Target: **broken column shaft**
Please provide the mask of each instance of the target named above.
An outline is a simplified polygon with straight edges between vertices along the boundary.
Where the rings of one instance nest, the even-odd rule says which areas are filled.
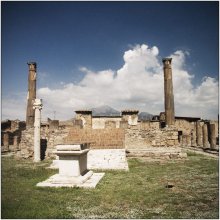
[[[202,144],[202,128],[199,120],[198,122],[197,120],[196,125],[196,140],[197,146],[200,146],[201,148]]]
[[[174,99],[173,90],[172,75],[172,71],[171,64],[172,58],[165,58],[163,59],[164,71],[164,88],[165,106],[165,121],[167,126],[169,126],[174,125],[175,121],[174,106]]]
[[[42,101],[41,99],[35,99],[35,102],[33,103],[33,107],[35,111],[35,115],[34,130],[34,162],[39,162],[41,160],[40,155],[40,134],[41,118]]]
[[[9,135],[10,134],[6,133],[3,135],[3,144],[6,149],[9,150]]]
[[[202,128],[203,134],[203,148],[208,148],[209,147],[208,136],[208,131],[207,124],[205,123]]]
[[[210,126],[210,147],[211,149],[215,149],[216,147],[216,143],[215,128],[215,124],[210,124],[209,128]]]
[[[35,112],[33,108],[33,103],[36,98],[36,66],[37,66],[35,62],[29,62],[28,64],[29,68],[28,83],[28,88],[27,103],[26,120],[26,128],[29,128],[34,126],[34,120]]]

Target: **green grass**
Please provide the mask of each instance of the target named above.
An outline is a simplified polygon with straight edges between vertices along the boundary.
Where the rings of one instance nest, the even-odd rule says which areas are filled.
[[[106,171],[105,175],[95,189],[67,188],[42,188],[36,187],[37,183],[46,179],[59,171],[46,169],[51,161],[45,161],[39,164],[35,164],[27,160],[17,160],[12,157],[2,158],[2,204],[1,217],[4,218],[105,218],[178,218],[205,218],[218,219],[218,160],[201,155],[191,154],[186,161],[154,162],[141,161],[137,159],[129,159],[130,172],[122,171]],[[165,188],[168,182],[173,184],[174,188]]]

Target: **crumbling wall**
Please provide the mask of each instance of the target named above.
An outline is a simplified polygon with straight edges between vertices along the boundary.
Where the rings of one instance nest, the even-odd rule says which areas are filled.
[[[166,128],[160,129],[159,126],[159,122],[142,122],[135,126],[128,126],[128,127],[125,131],[125,148],[128,149],[134,149],[152,147],[166,147],[179,146],[178,136],[178,132],[177,129],[171,128]]]
[[[196,129],[195,128],[194,122],[190,122],[186,120],[180,119],[176,120],[175,121],[175,127],[179,130],[177,131],[182,131],[184,135],[191,135],[192,130]]]
[[[64,129],[62,129],[62,127],[58,129],[49,130],[47,129],[41,128],[41,159],[49,158],[50,157],[54,157],[53,151],[55,150],[55,146],[59,144],[63,144],[64,140],[64,139],[68,134],[69,130],[68,128]],[[18,157],[28,158],[33,157],[34,153],[34,128],[30,128],[22,132],[21,141],[19,147],[20,152],[16,152]]]
[[[17,149],[21,139],[21,133],[24,129],[25,130],[26,125],[25,122],[17,120],[6,120],[1,122],[1,150],[2,152],[7,151],[17,151]]]
[[[17,156],[19,156],[25,158],[33,157],[34,149],[34,128],[30,128],[28,129],[27,129],[23,131],[22,132],[21,137],[21,141],[19,146],[19,150],[21,151],[17,152]]]

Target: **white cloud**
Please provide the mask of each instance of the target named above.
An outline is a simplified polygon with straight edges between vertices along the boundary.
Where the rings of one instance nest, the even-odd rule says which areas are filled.
[[[25,120],[26,114],[26,98],[24,94],[21,94],[17,96],[12,98],[8,97],[2,98],[2,119],[9,119],[14,120],[16,119]]]
[[[68,119],[73,117],[75,110],[80,109],[96,107],[102,105],[109,105],[119,110],[127,108],[134,108],[151,113],[156,114],[164,110],[164,93],[163,68],[161,60],[159,56],[159,49],[155,46],[151,48],[144,44],[142,45],[137,45],[125,52],[123,57],[124,61],[124,65],[119,69],[115,71],[110,69],[94,72],[85,67],[80,67],[80,71],[85,74],[82,80],[78,83],[69,82],[69,84],[61,83],[59,89],[53,89],[46,87],[38,89],[37,96],[43,99],[44,106],[42,114],[44,118],[49,117],[53,117],[53,111],[56,111],[56,115],[58,119]],[[191,116],[207,118],[217,118],[218,110],[218,83],[214,78],[208,77],[204,78],[199,86],[195,87],[192,82],[194,76],[183,68],[186,64],[185,58],[190,53],[179,50],[169,56],[173,58],[172,62],[174,90],[175,108],[176,115],[181,116]]]

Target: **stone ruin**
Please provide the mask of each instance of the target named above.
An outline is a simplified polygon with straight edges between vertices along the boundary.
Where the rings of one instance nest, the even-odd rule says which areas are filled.
[[[46,122],[41,122],[40,127],[40,160],[50,158],[59,159],[54,152],[56,145],[79,143],[79,144],[90,143],[90,150],[88,153],[88,169],[123,169],[128,170],[128,166],[126,162],[126,157],[145,157],[157,159],[172,159],[185,158],[186,154],[181,151],[185,148],[192,147],[200,149],[209,149],[213,151],[217,149],[219,134],[218,129],[218,121],[202,120],[201,118],[189,117],[181,117],[175,116],[172,77],[171,58],[163,59],[164,69],[164,84],[165,112],[161,112],[160,115],[155,115],[152,120],[146,121],[138,121],[138,110],[132,109],[122,110],[120,116],[93,116],[92,110],[77,110],[73,121],[64,122],[50,119]],[[29,65],[28,97],[27,106],[26,129],[21,122],[10,121],[2,122],[2,150],[8,148],[16,153],[17,157],[28,158],[34,158],[34,121],[35,113],[33,109],[33,102],[36,98],[36,63],[30,62]],[[13,124],[17,124],[15,131]]]

